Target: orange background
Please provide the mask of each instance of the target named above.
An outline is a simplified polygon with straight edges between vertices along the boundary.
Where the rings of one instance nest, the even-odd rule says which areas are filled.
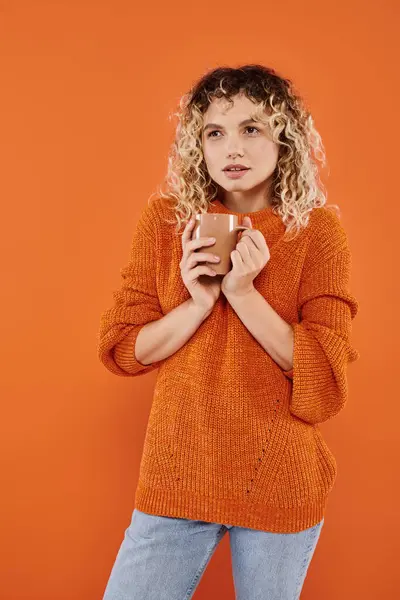
[[[337,458],[339,473],[325,514],[325,525],[303,588],[302,599],[334,600],[394,598],[399,586],[399,465],[398,306],[398,238],[393,237],[399,220],[398,163],[399,116],[398,43],[399,4],[393,1],[299,2],[241,4],[207,3],[188,9],[188,2],[136,4],[125,1],[2,1],[0,5],[0,35],[2,91],[0,95],[2,310],[1,360],[2,432],[1,555],[0,599],[5,600],[100,600],[131,513],[156,372],[136,378],[118,378],[106,370],[96,356],[96,340],[100,315],[112,302],[112,291],[120,285],[119,271],[129,257],[131,237],[140,211],[165,175],[174,126],[167,120],[181,96],[202,73],[217,66],[260,62],[293,79],[309,105],[326,147],[330,171],[321,173],[328,190],[328,202],[339,204],[353,253],[352,290],[361,305],[353,327],[353,340],[362,358],[348,370],[350,401],[340,416],[322,426],[324,437]],[[234,598],[228,536],[224,536],[200,582],[195,598]]]

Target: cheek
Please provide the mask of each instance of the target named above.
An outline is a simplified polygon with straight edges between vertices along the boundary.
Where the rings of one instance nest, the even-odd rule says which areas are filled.
[[[220,153],[222,151],[218,151],[218,150],[215,146],[213,147],[209,145],[205,144],[203,147],[203,155],[207,165],[212,167],[215,162],[219,159]]]
[[[272,142],[264,140],[260,140],[260,144],[253,148],[256,159],[258,164],[269,164],[277,161],[279,154],[279,146]]]
[[[275,160],[278,158],[279,152],[279,145],[271,141],[269,141],[267,150],[268,154],[271,158]]]

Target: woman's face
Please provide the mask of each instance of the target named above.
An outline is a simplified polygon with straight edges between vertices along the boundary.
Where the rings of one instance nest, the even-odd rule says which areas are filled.
[[[274,171],[278,160],[279,145],[272,141],[268,125],[258,122],[242,122],[249,119],[255,108],[255,104],[243,94],[233,97],[234,104],[230,107],[224,98],[214,100],[209,106],[204,116],[202,136],[203,153],[210,177],[225,191],[224,198],[231,196],[238,203],[242,197],[257,196],[269,198],[270,178]],[[242,176],[236,179],[230,179],[224,169],[229,163],[239,163],[249,168]]]

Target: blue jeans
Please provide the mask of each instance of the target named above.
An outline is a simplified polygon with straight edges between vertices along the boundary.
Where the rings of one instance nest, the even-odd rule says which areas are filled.
[[[103,600],[187,600],[191,598],[218,544],[228,530],[229,535],[236,600],[298,600],[306,574],[319,538],[324,519],[312,527],[296,533],[273,533],[235,526],[189,519],[152,515],[134,509],[130,524],[127,528],[108,581]]]

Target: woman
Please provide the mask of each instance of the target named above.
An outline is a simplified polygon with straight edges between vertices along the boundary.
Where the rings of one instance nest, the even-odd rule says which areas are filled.
[[[99,339],[99,358],[110,371],[120,376],[137,376],[159,368],[143,451],[133,513],[106,587],[104,600],[162,599],[177,600],[190,599],[221,537],[229,531],[235,591],[237,600],[298,598],[323,525],[327,499],[337,475],[336,461],[320,433],[319,424],[337,415],[347,401],[346,365],[360,356],[350,343],[351,325],[359,306],[348,290],[351,258],[347,236],[336,213],[327,208],[314,158],[324,161],[323,145],[311,118],[289,80],[258,64],[236,68],[219,68],[206,74],[182,100],[176,137],[169,160],[168,188],[142,211],[133,238],[130,261],[122,271],[122,288],[114,293],[114,305],[102,315]],[[201,212],[236,214],[249,229],[242,232],[231,255],[232,269],[223,277],[214,273],[213,239],[192,239],[194,214]],[[225,169],[230,165],[241,165],[247,169],[235,177]]]

